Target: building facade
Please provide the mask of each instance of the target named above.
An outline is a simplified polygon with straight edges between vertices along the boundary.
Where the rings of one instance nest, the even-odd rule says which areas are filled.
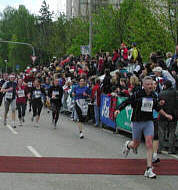
[[[92,11],[95,12],[96,12],[99,7],[104,6],[108,6],[110,4],[117,8],[119,8],[119,6],[122,0],[67,0],[66,3],[66,14],[68,18],[81,16],[85,17],[85,16],[89,15],[90,2],[92,1]]]

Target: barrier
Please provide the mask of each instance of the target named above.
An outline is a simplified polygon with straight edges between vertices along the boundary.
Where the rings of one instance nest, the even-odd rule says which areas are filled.
[[[110,114],[111,101],[111,97],[103,94],[101,96],[100,114],[100,118],[101,122],[109,127],[116,129],[114,128],[116,128],[116,124],[114,120],[111,119]]]
[[[131,120],[132,110],[131,106],[128,106],[123,110],[121,112],[117,117],[115,120],[113,116],[115,109],[115,108],[113,104],[111,103],[112,101],[112,97],[104,94],[102,94],[101,97],[100,113],[100,117],[101,123],[106,125],[106,126],[114,129],[118,129],[126,131],[130,133],[132,131],[131,126]],[[123,102],[126,98],[124,97],[116,97],[117,105],[118,105]]]
[[[116,128],[119,129],[129,132],[133,131],[132,130],[131,126],[131,122],[132,110],[131,105],[127,106],[124,110],[123,109],[117,117],[116,120]],[[128,98],[122,97],[118,97],[117,100],[117,105],[121,104],[123,101],[127,99]]]

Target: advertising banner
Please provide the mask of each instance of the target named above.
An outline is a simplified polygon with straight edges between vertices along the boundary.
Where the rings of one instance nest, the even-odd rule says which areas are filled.
[[[101,95],[101,101],[100,114],[100,118],[101,122],[108,126],[109,127],[116,129],[114,128],[116,128],[116,124],[112,117],[110,116],[113,115],[109,112],[111,112],[111,97],[106,95]]]
[[[124,110],[123,109],[117,117],[116,120],[116,127],[119,128],[123,129],[124,130],[132,132],[130,131],[132,131],[131,127],[131,123],[132,109],[130,104],[129,106],[127,106]],[[124,97],[118,97],[117,101],[117,105],[121,104],[126,98]]]

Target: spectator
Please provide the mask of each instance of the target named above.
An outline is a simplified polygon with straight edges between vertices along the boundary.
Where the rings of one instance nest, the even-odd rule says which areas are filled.
[[[102,89],[103,93],[107,94],[110,93],[111,87],[111,78],[112,78],[110,74],[110,70],[106,69],[108,70],[105,70],[105,75],[102,85]]]
[[[171,81],[173,89],[174,87],[175,89],[175,80],[167,70],[163,70],[161,67],[157,67],[153,69],[154,74],[155,72],[156,77],[161,77],[162,76],[165,82],[166,81],[168,80]]]
[[[166,57],[167,59],[166,60],[166,64],[167,68],[170,68],[170,64],[172,59],[172,54],[173,53],[170,52],[166,53]]]
[[[175,62],[178,58],[178,43],[175,48],[175,53],[172,57],[170,64],[170,67],[172,67],[172,64],[173,66]]]
[[[121,46],[121,61],[123,64],[123,66],[127,66],[128,60],[128,50],[126,46],[126,44],[122,43]]]
[[[173,120],[171,120],[171,121],[164,117],[165,116],[160,115],[159,122],[159,134],[160,146],[160,150],[162,150],[164,145],[165,139],[164,139],[166,131],[168,131],[168,148],[169,146],[168,153],[171,153],[169,154],[175,153],[175,134],[177,122],[176,121],[176,111],[175,107],[176,103],[176,91],[173,87],[172,89],[172,82],[168,80],[165,83],[165,90],[160,93],[159,96],[159,97],[162,102],[163,106],[163,110],[167,113],[172,115],[173,116]]]
[[[137,61],[139,54],[138,49],[137,51],[136,43],[132,43],[131,57],[131,62],[135,63]]]
[[[96,121],[95,126],[98,127],[99,125],[99,117],[100,113],[99,115],[100,111],[100,98],[101,94],[100,83],[100,79],[96,79],[96,81],[94,87],[93,86],[92,91],[91,98],[94,103],[94,107],[95,119],[95,123]]]

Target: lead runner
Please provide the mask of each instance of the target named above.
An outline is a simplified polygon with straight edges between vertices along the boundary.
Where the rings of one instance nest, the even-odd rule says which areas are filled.
[[[151,77],[147,76],[143,79],[143,88],[132,95],[126,100],[120,104],[115,112],[115,116],[121,112],[124,108],[130,104],[132,105],[133,111],[131,120],[132,122],[132,141],[126,141],[123,147],[123,153],[126,158],[129,153],[131,148],[134,151],[139,146],[141,139],[142,133],[142,131],[144,135],[147,152],[147,168],[144,174],[145,177],[152,178],[156,178],[156,174],[153,172],[152,167],[152,161],[153,145],[152,143],[154,134],[153,113],[153,109],[154,109],[164,116],[170,120],[172,120],[172,116],[163,111],[159,105],[158,102],[157,98],[153,90],[153,80]]]

